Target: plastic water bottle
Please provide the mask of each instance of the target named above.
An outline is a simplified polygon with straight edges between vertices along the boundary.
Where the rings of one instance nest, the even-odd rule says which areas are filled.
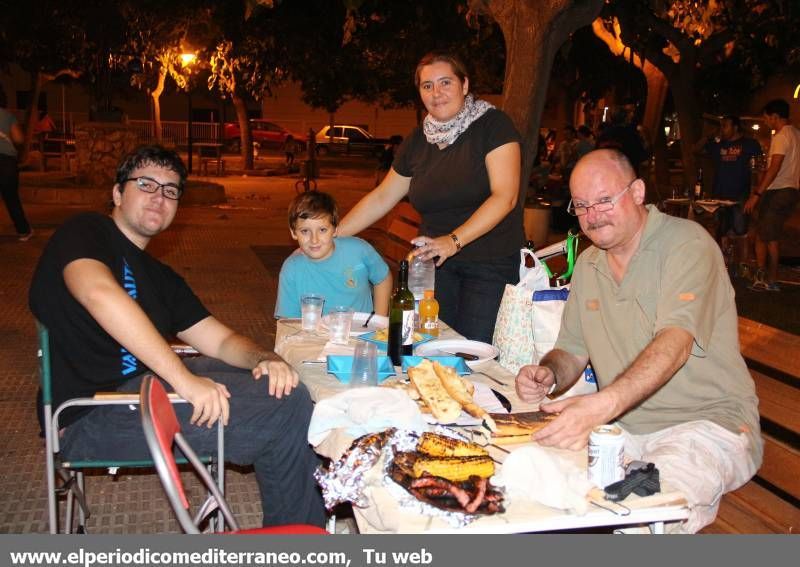
[[[408,280],[408,287],[415,299],[415,327],[419,327],[419,304],[424,296],[425,290],[434,290],[435,280],[435,265],[433,260],[422,260],[419,256],[415,256],[410,262]]]

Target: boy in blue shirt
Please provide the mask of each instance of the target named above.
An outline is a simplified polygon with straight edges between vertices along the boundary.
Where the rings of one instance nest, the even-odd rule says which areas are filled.
[[[340,215],[335,200],[328,194],[316,191],[308,191],[296,197],[289,206],[289,225],[292,238],[298,242],[299,249],[284,261],[280,274],[275,316],[300,318],[301,314],[300,299],[303,294],[316,293],[325,297],[323,313],[329,312],[333,307],[343,305],[351,307],[355,311],[388,315],[389,301],[392,288],[392,279],[387,265],[370,244],[357,237],[335,237]]]

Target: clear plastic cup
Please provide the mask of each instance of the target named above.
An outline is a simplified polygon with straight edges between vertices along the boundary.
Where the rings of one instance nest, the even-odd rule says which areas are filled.
[[[349,386],[355,388],[373,386],[377,386],[378,382],[377,361],[377,344],[365,341],[358,341],[354,355]]]
[[[324,303],[324,297],[320,294],[305,294],[301,296],[301,304],[302,326],[302,331],[316,331],[319,324]]]
[[[333,344],[348,344],[349,338],[354,312],[351,308],[344,306],[335,306],[326,317],[330,333],[330,339]]]

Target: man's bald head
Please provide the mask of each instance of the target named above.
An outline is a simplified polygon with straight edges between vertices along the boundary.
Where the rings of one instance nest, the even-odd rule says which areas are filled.
[[[579,160],[570,178],[570,188],[573,208],[587,212],[578,217],[582,229],[598,248],[610,251],[624,249],[635,243],[648,215],[644,206],[645,188],[644,182],[637,178],[635,171],[624,154],[614,149],[600,149],[589,153]],[[611,202],[613,207],[606,211],[598,211],[596,205]]]
[[[600,168],[602,169],[611,168],[623,179],[632,179],[636,178],[636,174],[628,158],[619,150],[606,148],[595,150],[585,155],[577,164],[573,172],[573,176],[577,173],[581,173],[581,169],[585,169],[593,172]],[[570,186],[574,185],[571,181]]]

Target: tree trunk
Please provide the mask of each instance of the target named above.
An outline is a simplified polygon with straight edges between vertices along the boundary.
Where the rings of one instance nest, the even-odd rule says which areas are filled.
[[[648,145],[652,148],[657,138],[656,128],[660,128],[668,85],[665,75],[647,59],[642,59],[638,53],[631,54],[630,48],[624,44],[621,38],[622,34],[618,19],[614,18],[613,31],[607,30],[601,18],[597,18],[592,23],[592,28],[595,35],[606,44],[612,54],[623,58],[641,71],[645,77],[647,85],[647,98],[642,123],[647,139]]]
[[[159,70],[158,82],[156,87],[150,94],[153,104],[154,135],[157,143],[162,145],[163,141],[162,126],[160,112],[160,97],[164,89],[167,72],[166,67],[162,65]]]
[[[669,86],[665,76],[662,72],[648,61],[646,61],[642,70],[645,76],[647,85],[647,97],[642,121],[648,145],[653,148],[659,136],[658,130],[661,129],[664,105]]]
[[[680,131],[681,153],[684,183],[687,188],[693,186],[696,176],[696,163],[694,147],[701,134],[702,117],[694,87],[696,75],[693,58],[683,56],[674,74],[668,77],[678,119]]]
[[[506,44],[506,63],[502,105],[523,137],[523,161],[521,173],[522,195],[527,188],[529,176],[538,146],[539,127],[547,93],[547,88],[555,54],[570,34],[580,27],[587,25],[597,16],[604,0],[541,0],[537,1],[515,0],[488,0],[485,7],[501,28]]]
[[[38,120],[38,102],[43,84],[46,80],[41,72],[37,71],[33,74],[32,82],[33,88],[32,96],[25,114],[26,115],[23,147],[19,159],[20,163],[24,163],[27,158],[29,153],[35,127]]]
[[[652,178],[649,183],[654,187],[647,193],[652,197],[655,193],[655,198],[648,200],[648,202],[653,202],[662,200],[671,196],[672,189],[669,168],[669,162],[666,142],[668,142],[663,128],[658,127],[654,134],[653,152],[655,169],[652,173]]]
[[[252,170],[254,166],[254,161],[251,130],[245,102],[242,97],[234,94],[232,97],[233,104],[236,112],[240,130],[240,140],[241,144],[240,151],[243,161],[245,170]]]

